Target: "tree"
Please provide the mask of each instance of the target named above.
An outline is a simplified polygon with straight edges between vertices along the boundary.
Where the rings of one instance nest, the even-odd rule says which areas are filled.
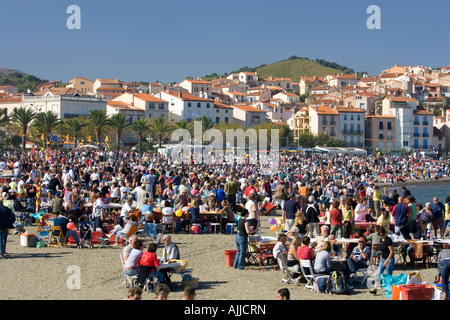
[[[88,116],[88,120],[90,124],[93,128],[95,130],[96,140],[99,144],[102,134],[102,132],[110,125],[110,121],[107,115],[105,110],[90,110],[90,115]]]
[[[309,133],[304,133],[300,135],[299,135],[297,143],[298,143],[298,146],[305,148],[312,148],[316,146],[316,140],[313,134]]]
[[[131,124],[126,118],[125,114],[115,114],[110,117],[110,127],[114,130],[118,147],[120,147],[121,139],[122,134],[125,129],[131,125]]]
[[[5,127],[9,124],[10,120],[9,116],[7,114],[7,108],[2,108],[4,109],[0,109],[0,127]]]
[[[168,122],[162,116],[151,121],[150,126],[150,132],[157,137],[159,144],[160,149],[162,146],[162,142],[169,134],[173,132],[175,128]]]
[[[27,134],[29,126],[36,117],[36,113],[31,109],[29,108],[21,107],[13,110],[13,114],[12,115],[11,120],[16,123],[21,127],[22,133],[22,149],[24,153],[26,149]]]
[[[202,133],[206,132],[208,130],[213,128],[214,126],[214,124],[211,118],[206,116],[202,116],[198,118],[197,121],[200,121],[202,126]]]
[[[87,119],[81,116],[79,117],[65,120],[63,123],[62,130],[63,130],[74,137],[74,147],[76,150],[78,143],[78,141],[82,133],[82,130],[89,125]]]
[[[47,144],[48,138],[60,121],[59,116],[56,112],[52,111],[48,111],[46,112],[37,114],[35,119],[33,123],[33,127],[35,127],[39,133],[43,135],[44,136],[43,143],[43,147],[44,149]]]
[[[144,137],[150,133],[150,128],[149,124],[146,120],[142,119],[139,119],[130,125],[130,129],[136,134],[138,138],[139,154],[142,154],[142,141]]]

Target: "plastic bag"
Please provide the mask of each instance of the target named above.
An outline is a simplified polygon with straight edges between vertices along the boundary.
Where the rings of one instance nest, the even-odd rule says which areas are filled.
[[[384,274],[381,274],[382,286],[385,291],[385,294],[388,299],[392,299],[392,293],[391,286],[394,285],[404,285],[406,284],[408,279],[408,275],[402,273],[398,274],[400,275],[394,276],[386,274],[382,273]]]

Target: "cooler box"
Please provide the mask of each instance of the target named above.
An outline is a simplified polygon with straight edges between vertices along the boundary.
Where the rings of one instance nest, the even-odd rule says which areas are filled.
[[[445,299],[442,297],[441,299],[442,287],[442,283],[433,283],[433,290],[434,288],[433,296],[433,300],[438,300]],[[448,295],[447,300],[450,300],[450,296],[449,297]],[[450,284],[449,284],[448,288],[449,286],[449,290],[450,288]]]
[[[226,226],[226,234],[233,234],[237,233],[235,231],[236,224],[232,223],[228,223]]]
[[[235,255],[236,257],[237,250],[225,250],[224,253],[226,256],[227,265],[231,267],[233,267],[234,263]]]
[[[35,247],[36,245],[36,236],[33,234],[29,234],[21,233],[20,240],[20,242],[21,246],[28,247]]]

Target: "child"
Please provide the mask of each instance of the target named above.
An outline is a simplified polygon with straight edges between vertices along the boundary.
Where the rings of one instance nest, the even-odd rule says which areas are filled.
[[[156,255],[157,246],[155,243],[151,243],[148,247],[146,252],[143,253],[139,263],[139,267],[137,280],[139,287],[143,288],[145,286],[145,282],[147,278],[158,278],[158,284],[162,282],[164,278],[163,274],[156,270],[159,267],[160,263]]]

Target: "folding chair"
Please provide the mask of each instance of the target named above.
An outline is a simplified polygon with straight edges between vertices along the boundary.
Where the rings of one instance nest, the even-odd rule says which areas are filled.
[[[126,287],[127,288],[132,287],[136,285],[137,275],[133,276],[129,276],[125,274],[124,266],[125,262],[122,253],[119,254],[122,267],[122,271],[125,278],[125,279],[122,285],[125,285]]]
[[[67,239],[63,234],[61,227],[59,226],[50,225],[49,228],[50,228],[49,235],[48,246],[51,247],[59,247],[60,243],[67,247]]]
[[[282,256],[277,258],[277,261],[281,271],[284,273],[284,277],[281,280],[282,283],[288,284],[294,282],[295,282],[293,276],[294,274],[299,272],[299,266],[297,263],[296,265],[292,267],[288,267],[287,264],[287,257],[283,255]]]
[[[362,279],[361,284],[365,284],[363,283],[367,280],[368,276],[368,272],[370,271],[371,265],[368,266],[368,267],[357,269],[355,271],[356,276],[358,272],[361,272],[362,274]]]
[[[313,266],[313,265],[309,259],[305,260],[301,259],[299,260],[300,268],[300,269],[304,277],[307,282],[304,288],[305,289],[309,289],[312,291],[317,291],[315,286],[314,285],[315,280],[316,282],[317,276],[314,271]],[[308,268],[309,269],[309,273],[304,269]]]
[[[41,221],[41,216],[37,215],[32,215],[36,222],[37,228],[37,232],[46,231],[48,232],[50,228],[48,226],[44,226]]]
[[[248,244],[248,246],[246,258],[246,264],[251,265],[258,265],[259,263],[259,253],[260,251],[257,245],[256,246],[256,241],[249,241]]]
[[[260,270],[261,270],[265,269],[264,260],[269,260],[271,266],[274,271],[275,269],[275,259],[273,255],[273,249],[275,245],[273,244],[261,244],[259,248],[259,266]]]
[[[414,248],[413,259],[412,264],[414,268],[415,266],[415,262],[418,260],[422,260],[423,264],[425,264],[427,269],[428,269],[428,267],[429,253],[428,255],[429,245],[427,244],[419,243],[415,243],[414,245],[413,243]]]
[[[129,231],[125,236],[125,234],[120,232],[120,231],[116,233],[116,237],[118,237],[123,240],[125,245],[127,245],[130,237],[136,233],[138,228],[138,224],[131,226]]]
[[[143,230],[137,235],[144,238],[145,239],[152,239],[159,245],[161,241],[162,235],[159,231],[161,231],[161,228],[159,228],[158,224],[150,223],[146,223]]]
[[[372,249],[371,264],[377,265],[379,264],[375,261],[378,261],[378,263],[380,258],[381,252],[379,252],[380,248],[380,244],[372,244]]]

